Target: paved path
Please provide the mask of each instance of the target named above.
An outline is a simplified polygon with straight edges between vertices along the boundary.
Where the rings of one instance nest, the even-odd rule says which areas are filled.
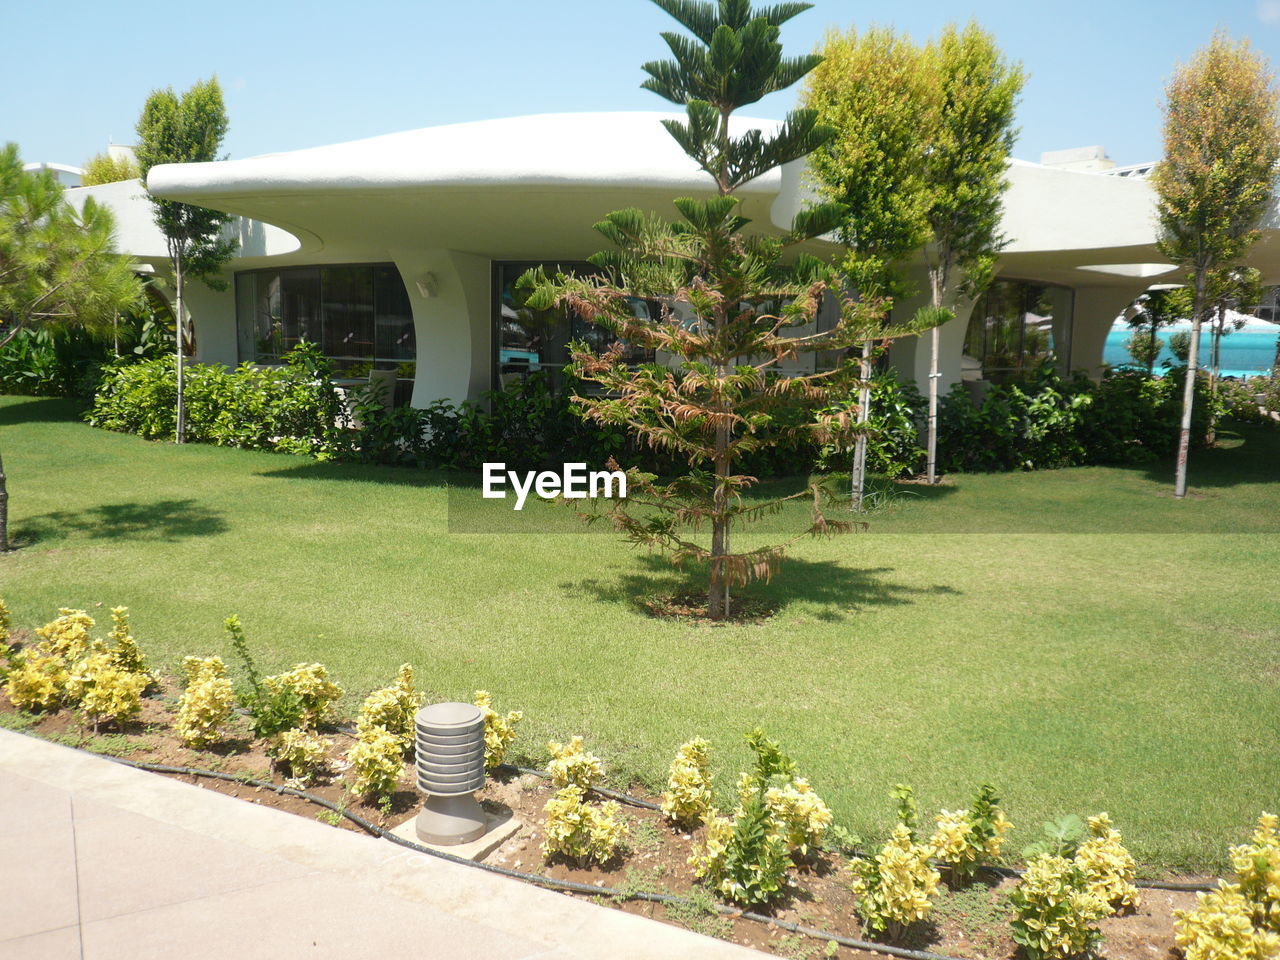
[[[761,954],[492,874],[418,854],[379,840],[117,764],[102,758],[0,729],[0,960],[147,960],[151,958],[411,958],[504,960],[508,958],[749,960]]]

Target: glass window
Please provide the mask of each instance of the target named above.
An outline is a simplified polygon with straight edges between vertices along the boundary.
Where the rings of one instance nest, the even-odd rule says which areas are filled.
[[[983,379],[999,381],[1017,377],[1033,370],[1045,361],[1051,361],[1064,374],[1069,372],[1073,300],[1072,290],[1065,287],[1012,280],[997,280],[977,302],[969,320],[964,347],[966,369],[980,371]]]
[[[587,321],[578,314],[558,308],[536,310],[528,306],[522,293],[515,289],[515,283],[526,270],[539,264],[530,262],[510,263],[495,263],[494,348],[494,385],[498,388],[534,372],[547,373],[553,389],[559,385],[560,372],[569,359],[568,346],[571,341],[582,340],[599,353],[609,349],[616,340],[614,334],[606,328]],[[548,273],[561,272],[582,275],[594,274],[595,268],[586,263],[542,263]],[[638,298],[629,298],[628,302],[636,317],[657,317],[661,307],[657,302]],[[624,344],[623,357],[625,362],[635,364],[654,361],[654,351]]]
[[[406,402],[411,394],[415,374],[416,346],[411,305],[398,271],[392,263],[290,268],[241,272],[236,275],[237,342],[240,360],[268,364],[281,364],[286,353],[303,340],[317,344],[332,362],[337,377],[357,379],[367,377],[372,369],[395,369],[400,374],[395,392],[396,403]]]

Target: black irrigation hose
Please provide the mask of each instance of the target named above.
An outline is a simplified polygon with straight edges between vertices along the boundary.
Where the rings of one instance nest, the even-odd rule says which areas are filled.
[[[319,805],[349,820],[370,834],[417,852],[462,865],[560,890],[594,896],[604,896],[619,900],[639,900],[667,905],[699,907],[693,900],[675,895],[642,891],[628,891],[558,879],[464,858],[399,837],[340,805],[311,793],[284,785],[228,773],[189,767],[150,763],[103,755],[105,759],[140,770],[157,773],[208,778],[270,790],[278,794],[299,798]],[[893,946],[850,938],[780,919],[715,903],[716,913],[732,917],[739,917],[852,948],[912,960],[962,960],[948,955]],[[619,798],[634,802],[638,800],[618,793]],[[638,805],[657,809],[646,801],[639,801]],[[517,767],[520,772],[537,773],[541,772]]]
[[[660,805],[627,794],[606,789],[593,785],[592,791],[605,797],[648,810],[661,811]],[[544,779],[550,779],[550,774],[546,771],[503,763],[500,767],[516,771],[517,773],[534,775]]]

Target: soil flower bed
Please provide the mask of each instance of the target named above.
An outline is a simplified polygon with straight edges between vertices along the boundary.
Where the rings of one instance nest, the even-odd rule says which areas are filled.
[[[594,897],[600,903],[781,956],[806,959],[825,956],[870,957],[877,955],[791,932],[778,924],[788,922],[859,940],[875,939],[859,923],[849,879],[847,856],[833,849],[817,850],[799,866],[784,896],[763,912],[779,923],[763,923],[717,910],[709,894],[697,882],[688,857],[702,831],[682,831],[655,810],[623,803],[627,840],[618,855],[602,866],[577,864],[557,857],[545,862],[539,847],[546,836],[544,806],[555,790],[546,778],[504,766],[495,771],[478,797],[493,812],[509,809],[524,827],[487,859],[490,863],[559,880],[574,881],[615,891]],[[263,742],[252,737],[246,717],[235,719],[224,742],[201,751],[184,746],[173,732],[175,688],[165,683],[159,692],[144,698],[141,715],[112,732],[92,733],[70,710],[36,714],[19,711],[0,694],[0,725],[76,747],[134,762],[188,767],[287,786],[289,781],[274,769]],[[1021,956],[1010,934],[1008,894],[1015,880],[988,874],[958,890],[940,886],[931,918],[895,945],[961,958],[1001,960]],[[1139,908],[1101,921],[1104,942],[1098,955],[1116,960],[1174,956],[1173,910],[1194,908],[1194,893],[1148,889]],[[382,804],[361,803],[353,795],[342,755],[356,738],[343,727],[329,727],[333,742],[327,770],[304,789],[387,830],[414,816],[420,804],[407,763],[397,790]],[[180,778],[231,796],[359,832],[357,824],[308,800],[242,782],[187,775]],[[675,894],[689,899],[683,906],[624,899],[642,892]],[[632,796],[653,802],[659,799],[632,789]]]

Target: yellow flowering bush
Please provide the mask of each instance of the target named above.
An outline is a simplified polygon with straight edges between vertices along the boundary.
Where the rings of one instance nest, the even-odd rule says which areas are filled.
[[[926,919],[932,910],[932,898],[937,890],[941,874],[928,862],[934,850],[928,845],[915,842],[907,825],[899,823],[875,858],[858,857],[850,863],[853,891],[859,897],[857,908],[865,928],[875,934],[886,934],[896,940],[911,924]]]
[[[767,788],[764,794],[764,801],[770,815],[774,830],[784,841],[790,850],[804,856],[812,849],[820,848],[823,838],[833,822],[832,814],[823,800],[819,797],[805,778],[797,777],[789,783]]]
[[[1175,942],[1188,960],[1280,960],[1280,935],[1270,930],[1256,926],[1254,920],[1257,905],[1242,893],[1239,886],[1220,881],[1218,890],[1197,894],[1198,906],[1190,911],[1174,910]]]
[[[399,739],[384,728],[375,726],[363,731],[345,756],[354,774],[353,789],[357,795],[367,798],[387,799],[394,792],[403,773],[403,754]]]
[[[627,833],[619,817],[619,805],[613,801],[597,805],[585,802],[585,788],[575,783],[571,783],[557,791],[544,807],[546,836],[541,848],[544,859],[559,855],[567,857],[580,864],[589,861],[604,863],[612,858]]]
[[[477,689],[472,702],[482,710],[485,726],[485,765],[487,771],[492,771],[502,764],[508,749],[516,736],[516,727],[523,718],[522,711],[510,711],[504,716],[493,708],[491,696],[487,691]]]
[[[1088,820],[1089,837],[1079,845],[1075,858],[1076,863],[1086,875],[1088,890],[1106,903],[1111,912],[1124,908],[1137,908],[1141,901],[1134,881],[1136,877],[1136,863],[1123,844],[1121,833],[1113,827],[1108,815],[1104,812]]]
[[[1280,817],[1264,812],[1260,817],[1250,843],[1231,847],[1230,856],[1241,892],[1254,906],[1254,924],[1280,934]]]
[[[1113,911],[1099,895],[1090,891],[1087,874],[1072,860],[1051,854],[1041,854],[1030,861],[1010,899],[1016,913],[1011,923],[1014,940],[1022,946],[1029,960],[1066,959],[1090,955],[1101,938],[1101,933],[1095,924]]]
[[[287,692],[295,696],[301,709],[301,725],[305,728],[312,728],[333,718],[333,705],[343,697],[343,690],[338,684],[329,680],[327,669],[320,663],[298,664],[291,670],[281,674],[262,678],[263,687],[273,696],[277,697]]]
[[[117,662],[112,652],[96,644],[96,648],[69,673],[67,685],[67,697],[78,703],[83,713],[92,720],[95,731],[100,723],[120,723],[137,715],[141,709],[141,695],[150,682],[150,676],[122,668]]]
[[[548,765],[548,771],[554,784],[559,788],[575,785],[585,790],[589,789],[603,778],[603,767],[599,758],[585,751],[583,745],[584,741],[582,736],[574,736],[568,743],[550,742],[547,747],[553,758]]]
[[[222,729],[234,716],[235,698],[231,682],[226,676],[225,664],[219,656],[205,658],[185,657],[182,666],[188,684],[179,702],[176,730],[184,744],[194,747],[206,746],[221,739]]]
[[[60,658],[65,664],[84,658],[89,652],[91,640],[89,632],[95,625],[95,620],[82,610],[65,608],[61,608],[56,619],[35,630],[35,635],[42,655]]]
[[[745,906],[764,904],[775,898],[785,886],[788,872],[793,865],[784,839],[772,829],[772,818],[762,799],[756,794],[741,806],[731,821],[712,810],[707,819],[701,843],[695,845],[688,862],[694,867],[696,876],[707,883],[724,898]]]
[[[691,828],[703,822],[711,812],[714,798],[710,772],[710,743],[701,737],[689,741],[679,747],[677,754],[670,767],[666,790],[662,796],[661,811],[667,818],[677,823]]]
[[[415,690],[412,665],[405,663],[400,666],[395,682],[390,686],[373,691],[364,701],[357,718],[358,733],[374,727],[380,727],[395,735],[401,744],[402,751],[407,751],[413,744],[415,737],[415,715],[422,701],[422,696]]]
[[[988,784],[983,784],[969,809],[951,811],[944,809],[936,816],[936,829],[930,840],[936,858],[946,865],[954,881],[966,882],[974,876],[980,867],[999,858],[1005,835],[1012,827],[1001,809],[993,787]]]
[[[23,652],[7,675],[5,690],[14,706],[24,710],[43,710],[56,709],[61,703],[68,678],[68,672],[62,657],[42,655],[36,650]]]
[[[116,666],[123,671],[144,676],[150,685],[156,679],[149,671],[139,647],[131,632],[127,607],[120,606],[111,609],[113,628],[108,640],[111,656]]]
[[[330,741],[313,732],[296,728],[284,731],[270,741],[267,751],[276,764],[287,769],[291,778],[306,783],[327,766]]]

